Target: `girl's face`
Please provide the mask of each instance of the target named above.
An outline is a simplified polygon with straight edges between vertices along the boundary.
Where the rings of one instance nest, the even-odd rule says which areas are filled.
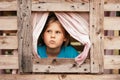
[[[53,48],[51,49],[60,48],[61,47],[64,41],[66,41],[65,35],[65,31],[61,25],[56,22],[54,22],[49,25],[48,26],[44,33],[43,34],[43,38],[44,42],[48,48]]]

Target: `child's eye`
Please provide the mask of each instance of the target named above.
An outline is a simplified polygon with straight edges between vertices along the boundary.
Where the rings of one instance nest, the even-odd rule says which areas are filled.
[[[57,35],[58,34],[62,33],[60,31],[56,31]]]
[[[52,31],[51,30],[47,30],[46,32],[51,33]]]

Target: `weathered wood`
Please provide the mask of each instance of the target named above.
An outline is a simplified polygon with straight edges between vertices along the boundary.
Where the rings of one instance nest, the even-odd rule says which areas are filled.
[[[17,49],[18,47],[18,41],[17,36],[0,36],[0,49]]]
[[[0,0],[0,11],[16,11],[17,9],[17,4],[16,0],[8,0],[10,1],[3,0],[5,1]]]
[[[120,11],[120,3],[114,3],[116,4],[112,3],[108,3],[110,4],[105,4],[104,6],[104,10],[107,11]]]
[[[79,10],[85,11],[89,11],[89,4],[88,6],[89,0],[51,0],[53,1],[49,0],[39,0],[41,1],[37,0],[32,0],[33,5],[37,3],[43,3],[40,5],[42,5],[40,9],[39,8],[38,9],[39,5],[33,6],[33,10],[32,8],[33,11],[39,10],[40,11],[41,10],[46,11],[50,10],[48,11],[58,11],[56,10],[61,11],[59,10],[66,11],[64,10],[71,11],[78,11],[76,10],[81,11]],[[7,0],[3,0],[5,1],[1,0],[0,3],[0,11],[17,11],[17,4],[16,0],[9,0],[11,1]],[[104,9],[106,11],[120,11],[120,3],[119,5],[120,1],[118,0],[111,0],[113,1],[109,0],[105,0],[104,4],[105,2]],[[66,3],[61,4],[61,2],[65,2],[69,3],[66,5]],[[51,8],[52,5],[53,7],[53,5],[57,5],[53,8]],[[58,1],[58,5],[54,3],[56,2],[57,3]],[[80,4],[79,3],[81,4],[77,6],[76,4]],[[61,7],[62,5],[63,9],[61,9]],[[75,6],[73,8],[70,6]],[[51,6],[49,7],[45,7],[47,6]],[[47,2],[47,5],[46,4]],[[75,4],[72,4],[73,3]],[[77,8],[78,7],[80,8]]]
[[[119,74],[119,69],[115,69],[111,71],[114,73],[112,74]],[[119,49],[115,49],[113,54],[115,55],[119,55]],[[119,36],[119,30],[115,30],[117,31],[114,31],[114,36]],[[116,12],[115,15],[116,17]]]
[[[53,59],[50,58],[46,59],[35,59],[33,65],[33,72],[39,72],[54,73],[90,73],[90,61],[88,60],[87,59],[83,65],[81,65],[81,66],[76,64],[74,59],[55,59],[57,58]]]
[[[19,65],[18,67],[18,55],[0,55],[0,69],[18,69]]]
[[[104,38],[104,49],[120,49],[120,44],[119,46],[120,42],[120,37],[116,36],[107,36],[105,37]]]
[[[105,3],[120,3],[120,0],[104,0]]]
[[[107,69],[120,69],[120,55],[108,55],[104,56],[104,63],[105,61],[104,68]]]
[[[18,69],[18,55],[0,55],[0,69]],[[104,58],[104,69],[120,69],[120,56],[118,55],[105,55]],[[34,67],[33,68],[34,72],[38,72],[41,71],[48,72],[44,70],[46,69],[44,68],[49,69],[51,68],[52,71],[52,67],[53,67],[55,66],[50,66],[52,65],[52,59],[51,61],[50,59],[49,63],[51,63],[50,65],[49,65],[45,65],[47,66],[43,68],[40,68],[46,64],[44,59],[40,61],[35,60],[34,63]],[[80,67],[81,69],[82,71],[83,69],[83,73],[85,73],[89,71],[88,67],[89,69],[88,63],[89,65],[88,61],[89,62],[88,60],[85,64]],[[65,64],[66,63],[62,62],[59,62],[58,67],[60,63],[61,64],[62,64],[66,65],[70,63],[72,64],[69,66],[73,66],[74,61],[70,60],[66,61],[65,62],[70,62]],[[64,69],[65,68],[61,69],[64,70]],[[80,69],[79,72],[81,72]],[[76,72],[78,73],[77,70]],[[61,70],[60,68],[59,70]],[[40,63],[42,64],[39,64]],[[36,70],[37,69],[39,70]]]
[[[76,12],[81,11],[89,11],[89,3],[70,3],[66,2],[62,3],[63,2],[59,3],[46,3],[48,2],[44,3],[39,3],[41,2],[37,3],[33,3],[32,6],[32,11],[78,11]]]
[[[46,74],[42,75],[42,74],[37,75],[39,74],[33,75],[34,74],[30,75],[0,75],[0,80],[120,80],[120,75],[115,74],[117,75],[112,74],[114,75],[107,74],[105,75],[84,75],[80,74],[82,75],[76,74]]]
[[[5,17],[0,17],[0,30],[17,30],[17,17],[15,16],[3,16]]]
[[[104,30],[120,30],[120,17],[105,17],[104,20]]]
[[[104,0],[104,10],[107,11],[120,11],[120,0]]]
[[[103,37],[104,39],[103,34],[104,36],[103,32],[104,33],[103,25],[104,17],[103,2],[104,4],[103,0],[90,0],[90,39],[92,43],[91,49],[90,52],[91,66],[91,73],[102,73],[103,71],[103,57],[104,53],[103,42]]]
[[[32,42],[33,44],[32,39],[32,33],[31,18],[31,0],[17,0],[18,4],[18,10],[17,14],[18,18],[18,39],[19,43],[18,41],[19,46],[18,46],[19,60],[20,58],[19,62],[20,66],[19,65],[20,69],[20,72],[31,72],[32,70],[32,57],[33,49]]]
[[[90,1],[88,0],[31,0],[36,3],[37,2],[77,2],[88,3]]]

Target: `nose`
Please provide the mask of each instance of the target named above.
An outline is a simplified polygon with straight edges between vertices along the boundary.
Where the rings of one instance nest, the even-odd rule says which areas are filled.
[[[51,38],[55,38],[55,33],[53,32],[52,31]]]

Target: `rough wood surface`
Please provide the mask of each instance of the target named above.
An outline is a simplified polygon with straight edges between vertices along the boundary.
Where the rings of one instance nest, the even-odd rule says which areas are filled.
[[[66,11],[64,10],[71,11],[78,11],[76,10],[80,11],[78,10],[87,11],[89,10],[89,3],[88,5],[89,1],[90,0],[32,0],[33,8],[32,10],[34,11],[36,10],[49,11],[47,10],[52,11],[58,11],[56,10],[61,11],[59,10]],[[0,11],[17,11],[17,0],[0,0]],[[104,6],[104,10],[107,11],[120,11],[120,1],[118,0],[105,0],[104,3],[105,3]],[[39,5],[35,5],[37,6],[33,5],[37,3],[42,3]],[[51,8],[51,6],[55,5],[57,6],[53,8]],[[61,9],[61,5],[63,8],[64,9]],[[67,6],[66,4],[67,1]],[[79,4],[80,2],[80,6]],[[58,4],[55,4],[56,3]],[[61,4],[62,3],[64,4]],[[75,4],[72,4],[73,3]],[[48,6],[50,7],[47,7]],[[48,9],[49,8],[51,9]]]
[[[18,49],[18,41],[17,36],[0,36],[0,49]]]
[[[18,2],[18,9],[17,13],[18,19],[18,46],[19,44],[18,48],[19,58],[20,66],[19,64],[20,68],[20,72],[31,72],[32,70],[32,59],[33,47],[32,42],[33,44],[32,39],[33,39],[32,36],[32,29],[33,27],[31,25],[31,0],[17,0]]]
[[[91,73],[102,73],[103,71],[103,58],[104,52],[103,43],[104,45],[103,41],[104,37],[103,38],[104,34],[103,23],[104,19],[104,15],[103,4],[103,0],[90,0],[90,39],[92,44],[90,52],[91,66]]]
[[[34,61],[33,68],[33,72],[39,72],[54,73],[90,73],[90,61],[88,60],[87,59],[83,65],[78,65],[76,64],[74,59],[55,59],[57,58],[53,59],[49,58],[47,59],[35,59]]]
[[[92,75],[78,74],[35,74],[37,75],[31,74],[33,75],[0,75],[0,80],[120,80],[120,75],[106,75],[108,74],[104,75]]]
[[[120,45],[117,44],[120,44],[120,37],[118,36],[107,36],[105,37],[104,38],[104,49],[120,49]]]
[[[18,69],[18,55],[0,55],[0,69]],[[105,55],[104,58],[104,69],[120,69],[120,56],[116,55]],[[34,67],[33,68],[34,72],[37,72],[36,68],[37,70],[37,67],[39,71],[41,69],[43,72],[45,70],[45,66],[43,69],[39,67],[40,63],[41,62],[35,61],[34,62],[34,66],[33,64]],[[86,72],[89,71],[88,66],[89,68],[89,66],[86,65],[89,63],[84,63],[86,64],[81,66],[81,71],[82,69],[84,74],[85,72],[84,70],[88,69]],[[46,68],[47,70],[49,66],[50,66],[52,65],[48,65]],[[41,65],[45,64],[44,62],[43,64],[44,60],[42,63]],[[72,63],[71,66],[73,66]]]
[[[4,17],[0,16],[0,30],[17,30],[17,17],[15,16],[2,16]]]
[[[120,55],[106,55],[104,58],[104,63],[105,61],[104,68],[107,69],[120,69]]]
[[[0,55],[0,69],[18,69],[18,55]]]
[[[0,11],[16,11],[17,9],[17,4],[16,0],[10,0],[12,1],[8,0],[3,0],[5,1],[1,0],[0,1]]]
[[[104,30],[120,30],[120,17],[104,17]]]
[[[41,2],[37,3],[33,3],[32,6],[32,11],[78,11],[76,12],[81,11],[81,12],[84,11],[89,11],[89,3],[70,3],[66,2],[62,3],[47,3],[49,2],[45,3],[39,3]]]

